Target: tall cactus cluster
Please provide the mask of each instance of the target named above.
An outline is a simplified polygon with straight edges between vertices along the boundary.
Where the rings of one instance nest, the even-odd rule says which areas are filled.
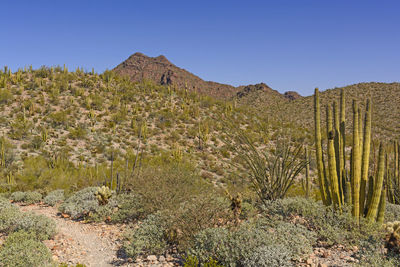
[[[324,145],[321,132],[321,117],[319,95],[318,89],[316,87],[314,98],[315,138],[316,161],[318,173],[318,180],[322,200],[325,205],[332,205],[337,209],[341,210],[342,205],[345,203],[352,206],[352,214],[359,222],[359,218],[364,216],[370,221],[383,221],[385,203],[386,191],[383,186],[385,170],[385,154],[383,145],[380,143],[379,154],[378,169],[375,176],[369,176],[369,167],[371,136],[371,100],[367,100],[365,116],[363,121],[361,108],[358,107],[357,101],[353,100],[353,127],[352,144],[350,156],[350,166],[348,167],[346,154],[345,109],[345,97],[344,90],[341,91],[340,110],[336,101],[326,107],[326,135],[327,139],[326,148],[326,154],[323,150]]]

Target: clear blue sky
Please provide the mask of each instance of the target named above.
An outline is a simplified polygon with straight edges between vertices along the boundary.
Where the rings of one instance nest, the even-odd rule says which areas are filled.
[[[1,2],[0,29],[0,66],[8,65],[13,69],[31,64],[36,68],[42,65],[61,65],[65,63],[71,69],[81,66],[88,70],[93,67],[99,72],[112,68],[134,53],[139,51],[150,56],[164,55],[173,63],[194,73],[204,79],[236,85],[264,82],[281,92],[294,89],[304,95],[311,95],[314,87],[323,89],[366,81],[394,82],[400,80],[400,0],[325,0],[225,1],[221,0],[207,1],[150,1],[70,1],[30,1],[6,0]]]

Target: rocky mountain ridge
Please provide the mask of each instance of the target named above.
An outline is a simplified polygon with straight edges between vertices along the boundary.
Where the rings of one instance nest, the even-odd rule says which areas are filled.
[[[157,84],[173,86],[180,88],[186,88],[190,91],[194,91],[199,93],[208,95],[220,99],[231,99],[235,97],[241,98],[246,96],[251,92],[261,92],[264,94],[271,94],[275,97],[292,100],[301,97],[300,95],[295,92],[288,92],[284,94],[281,94],[277,91],[272,89],[264,83],[261,83],[253,85],[247,85],[235,87],[231,85],[218,83],[211,81],[205,81],[199,77],[171,63],[166,57],[162,55],[155,57],[150,57],[138,52],[129,57],[129,58],[114,68],[113,71],[118,74],[124,76],[129,76],[132,81],[139,82],[145,80],[151,80]]]

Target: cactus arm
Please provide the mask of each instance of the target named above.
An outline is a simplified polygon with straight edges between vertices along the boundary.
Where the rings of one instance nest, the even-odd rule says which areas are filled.
[[[374,183],[373,192],[370,204],[368,208],[367,219],[370,221],[374,221],[376,218],[378,210],[378,207],[381,195],[383,183],[385,167],[384,166],[385,162],[384,157],[384,151],[383,144],[381,143],[379,148],[379,152],[378,171],[376,180]]]
[[[382,224],[383,224],[384,220],[384,216],[386,204],[386,189],[383,189],[381,195],[379,206],[377,218],[377,223]]]
[[[368,211],[368,208],[370,205],[373,193],[374,183],[374,177],[372,176],[370,176],[368,182],[368,193],[366,201],[366,204],[364,209],[364,213],[365,217]]]

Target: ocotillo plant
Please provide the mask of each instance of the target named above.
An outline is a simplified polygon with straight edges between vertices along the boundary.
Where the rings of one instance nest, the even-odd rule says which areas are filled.
[[[326,153],[327,163],[324,162],[323,142],[321,132],[321,124],[319,96],[319,92],[316,88],[314,98],[315,138],[316,158],[320,191],[322,200],[325,205],[329,205],[333,204],[335,208],[341,209],[341,205],[345,202],[352,205],[352,214],[358,221],[360,217],[365,215],[368,220],[382,222],[385,205],[385,198],[386,192],[383,187],[383,183],[385,171],[384,156],[385,154],[383,145],[380,143],[378,168],[376,176],[376,179],[371,175],[368,181],[371,133],[371,104],[369,99],[367,102],[364,123],[362,121],[362,111],[358,106],[357,101],[353,100],[353,139],[350,158],[350,170],[346,170],[345,127],[345,97],[343,89],[341,94],[340,115],[336,102],[333,103],[333,115],[331,105],[326,106],[326,117],[327,149]],[[368,182],[368,194],[366,197],[367,183]],[[350,172],[350,176],[346,175]]]
[[[305,193],[305,197],[308,198],[309,198],[310,194],[310,186],[311,188],[310,179],[310,158],[308,149],[307,150],[307,147],[304,148],[305,152],[305,159],[306,163],[305,170],[305,175],[303,181],[302,179],[302,184],[303,190]]]

